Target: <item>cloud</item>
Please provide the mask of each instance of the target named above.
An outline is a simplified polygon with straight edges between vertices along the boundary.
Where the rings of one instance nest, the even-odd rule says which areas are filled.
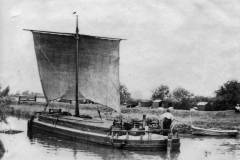
[[[196,94],[203,95],[212,95],[214,91],[224,82],[230,79],[240,79],[240,63],[236,60],[240,59],[238,52],[240,49],[240,6],[239,1],[229,0],[180,0],[165,0],[161,1],[155,0],[124,0],[120,1],[110,0],[105,0],[101,1],[95,0],[86,1],[80,0],[65,1],[61,0],[41,1],[34,1],[28,0],[20,1],[15,0],[11,1],[0,1],[0,14],[1,20],[0,31],[1,35],[0,42],[0,83],[13,85],[13,91],[28,89],[34,91],[41,91],[41,88],[31,34],[27,32],[23,32],[21,28],[26,28],[57,31],[68,32],[74,32],[75,22],[75,18],[72,14],[73,11],[78,11],[79,15],[79,22],[80,33],[104,36],[109,36],[126,38],[127,40],[121,42],[120,55],[120,76],[121,80],[130,90],[137,97],[145,98],[150,97],[152,89],[163,83],[168,85],[173,89],[179,86],[186,88]]]

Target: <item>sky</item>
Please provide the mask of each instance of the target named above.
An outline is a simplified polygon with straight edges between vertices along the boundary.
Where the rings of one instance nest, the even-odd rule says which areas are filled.
[[[120,49],[120,79],[121,83],[126,85],[134,98],[149,98],[153,90],[157,87],[162,84],[168,85],[172,91],[175,87],[183,87],[196,95],[213,96],[216,89],[228,80],[240,80],[240,1],[236,0],[126,0],[32,0],[0,0],[0,84],[4,87],[10,84],[11,92],[28,90],[36,92],[42,92],[31,33],[22,30],[23,28],[61,32],[75,32],[75,18],[72,11],[77,11],[79,15],[79,25],[80,33],[94,35],[128,39],[121,42]]]

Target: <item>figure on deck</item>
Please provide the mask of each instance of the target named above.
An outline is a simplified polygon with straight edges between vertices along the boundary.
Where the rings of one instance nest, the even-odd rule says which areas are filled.
[[[163,119],[163,135],[167,136],[170,132],[172,121],[174,120],[174,116],[170,113],[170,109],[166,109],[168,110],[162,115]]]

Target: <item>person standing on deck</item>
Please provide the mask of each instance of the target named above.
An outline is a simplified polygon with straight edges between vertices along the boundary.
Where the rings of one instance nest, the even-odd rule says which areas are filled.
[[[162,113],[163,121],[163,135],[167,136],[170,132],[171,125],[173,120],[174,120],[174,116],[170,113],[170,109],[166,109],[168,110],[163,114]]]

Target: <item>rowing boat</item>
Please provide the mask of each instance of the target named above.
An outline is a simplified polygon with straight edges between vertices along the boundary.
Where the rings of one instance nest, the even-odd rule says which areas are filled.
[[[236,130],[228,130],[216,129],[212,128],[208,129],[197,127],[192,125],[191,127],[192,131],[193,136],[194,135],[207,136],[232,136],[234,137],[238,135],[238,131]]]

